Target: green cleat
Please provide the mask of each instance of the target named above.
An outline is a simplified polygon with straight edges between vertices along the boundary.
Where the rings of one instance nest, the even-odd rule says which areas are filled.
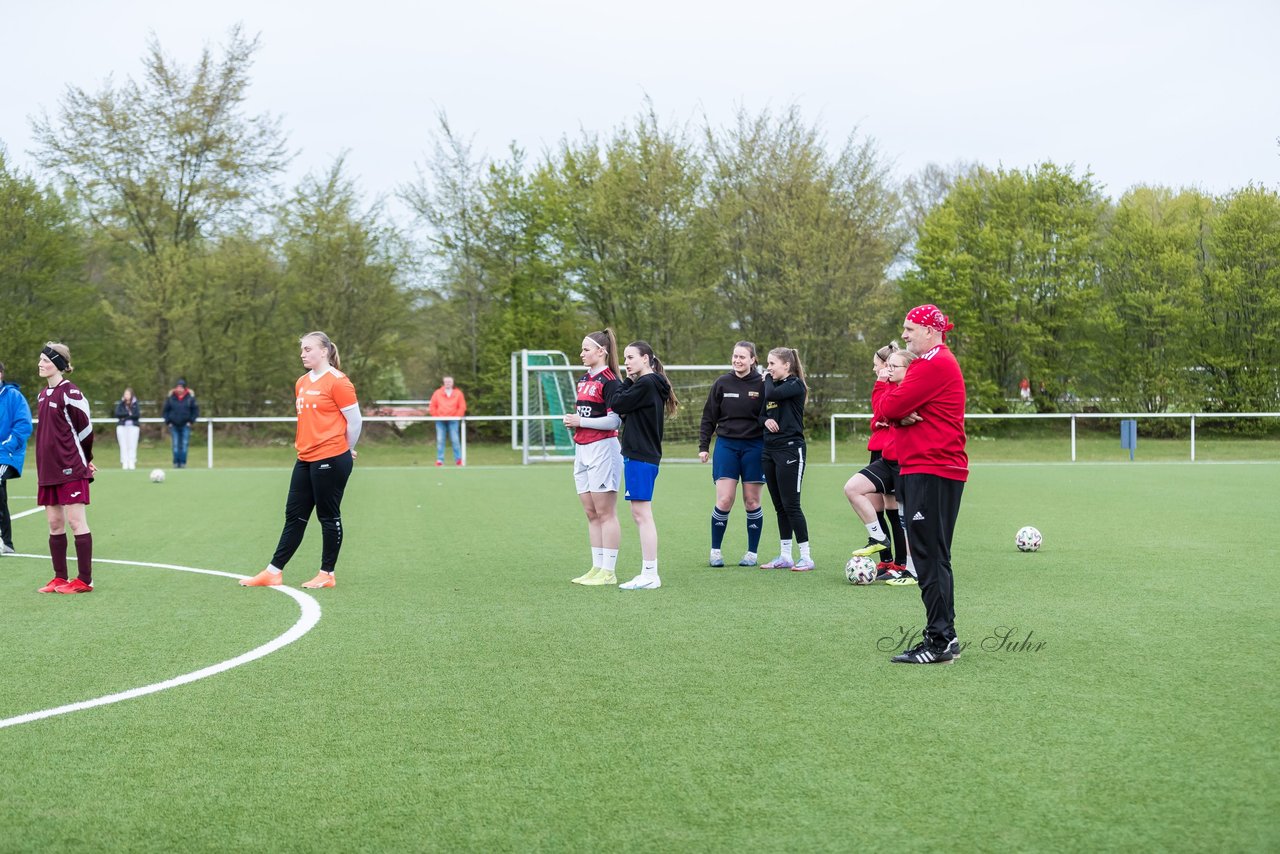
[[[616,585],[617,583],[615,572],[599,569],[595,575],[580,582],[583,586],[597,586]]]

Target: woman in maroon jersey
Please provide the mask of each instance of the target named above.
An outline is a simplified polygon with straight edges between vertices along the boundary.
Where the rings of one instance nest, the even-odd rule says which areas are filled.
[[[623,466],[618,430],[621,417],[610,408],[612,398],[621,386],[618,374],[616,339],[611,329],[587,334],[582,343],[581,358],[587,372],[578,380],[575,412],[564,416],[564,424],[574,430],[575,454],[574,473],[576,488],[588,520],[593,567],[571,582],[587,586],[616,585],[616,565],[621,535],[616,507]]]
[[[85,508],[90,503],[89,486],[96,471],[92,458],[93,434],[88,404],[80,390],[63,376],[72,371],[69,349],[63,344],[50,342],[42,349],[38,364],[38,373],[47,383],[38,396],[36,439],[38,483],[38,504],[45,507],[49,530],[49,547],[55,575],[39,592],[70,594],[92,592],[92,536],[87,522]],[[78,573],[76,578],[68,579],[66,527],[71,528],[74,539]]]

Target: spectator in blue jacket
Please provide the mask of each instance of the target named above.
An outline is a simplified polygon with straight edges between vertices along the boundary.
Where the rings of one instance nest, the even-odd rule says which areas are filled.
[[[189,390],[185,379],[178,379],[175,387],[166,400],[162,412],[162,416],[170,432],[174,467],[180,469],[186,467],[191,426],[199,417],[199,408],[194,393]]]
[[[25,456],[27,441],[32,431],[32,420],[29,405],[17,384],[4,381],[5,366],[0,362],[0,554],[15,554],[12,538],[11,518],[8,506],[7,481],[21,477]]]

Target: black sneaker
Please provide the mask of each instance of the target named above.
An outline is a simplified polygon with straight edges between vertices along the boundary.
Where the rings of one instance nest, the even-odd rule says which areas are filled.
[[[956,658],[951,649],[951,644],[944,648],[931,648],[924,643],[920,643],[915,647],[891,658],[891,663],[918,664],[949,664]]]
[[[953,638],[948,645],[948,651],[952,656],[952,658],[958,660],[961,656],[961,645],[958,639]]]

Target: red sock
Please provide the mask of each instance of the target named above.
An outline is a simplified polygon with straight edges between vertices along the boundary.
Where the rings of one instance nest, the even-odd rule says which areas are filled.
[[[67,554],[67,537],[65,533],[57,535],[49,534],[49,548],[56,578],[68,579]]]
[[[78,567],[78,578],[86,584],[92,584],[92,533],[86,533],[74,536],[75,549]],[[65,553],[65,534],[64,536],[63,547]]]

